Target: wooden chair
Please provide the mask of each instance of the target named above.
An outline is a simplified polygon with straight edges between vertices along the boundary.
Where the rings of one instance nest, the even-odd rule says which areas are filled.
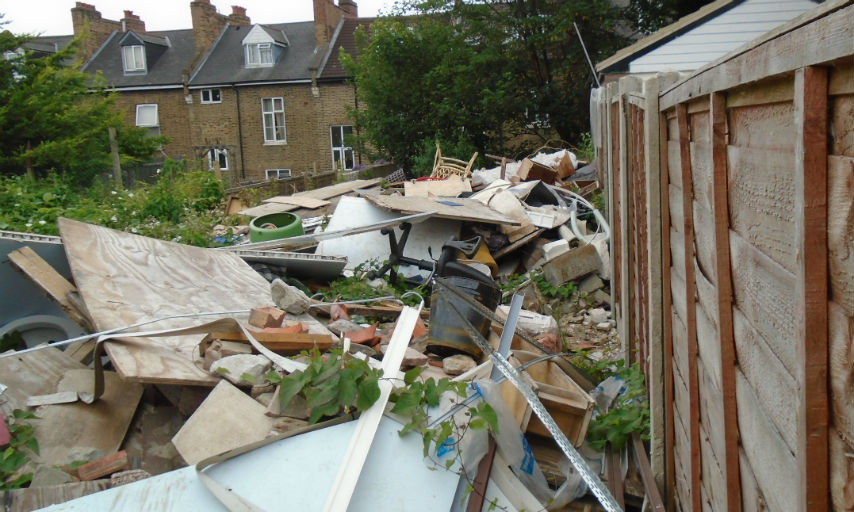
[[[476,151],[468,162],[453,158],[443,156],[441,150],[439,142],[437,140],[433,169],[430,177],[442,178],[446,178],[452,175],[457,175],[464,179],[471,177],[471,169],[478,155]]]

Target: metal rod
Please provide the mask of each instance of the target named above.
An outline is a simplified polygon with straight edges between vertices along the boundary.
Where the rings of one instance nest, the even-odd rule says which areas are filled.
[[[601,87],[601,84],[599,80],[594,66],[588,53],[579,29],[574,21],[573,24],[581,44],[584,53],[588,63],[590,67],[595,81],[596,81],[597,87]]]

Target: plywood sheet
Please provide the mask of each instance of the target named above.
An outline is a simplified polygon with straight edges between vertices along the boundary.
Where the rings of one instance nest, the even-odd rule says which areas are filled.
[[[187,463],[193,465],[206,458],[265,438],[271,430],[275,419],[265,415],[266,407],[223,379],[211,392],[185,424],[172,439],[173,444]]]
[[[384,209],[410,214],[426,212],[435,212],[435,217],[466,221],[517,226],[521,223],[473,199],[465,198],[453,198],[435,199],[419,197],[406,197],[398,195],[377,195],[366,197],[372,203]]]
[[[93,404],[76,403],[41,406],[34,411],[39,420],[33,420],[35,436],[39,443],[41,453],[34,459],[45,464],[62,465],[71,463],[93,450],[99,450],[103,455],[113,453],[119,450],[143,392],[143,385],[122,380],[115,372],[104,372],[105,382],[105,393]],[[56,392],[75,391],[92,392],[94,384],[94,369],[67,370],[57,385]]]
[[[246,310],[258,306],[272,305],[269,284],[238,256],[229,252],[188,246],[135,235],[61,218],[59,224],[70,266],[79,290],[98,329],[107,330],[171,315]],[[208,374],[197,363],[197,346],[203,335],[145,338],[105,342],[106,351],[121,377],[134,381],[169,384],[215,385],[220,379]],[[214,315],[200,318],[185,318],[160,321],[146,329],[163,329],[193,326],[213,320]],[[326,329],[310,316],[302,314],[297,320],[306,322],[310,332],[329,333]]]
[[[796,288],[795,277],[730,230],[733,291],[735,304],[754,327],[763,337],[791,374],[795,375],[796,364],[795,347],[801,315],[796,309],[796,300],[793,292]]]
[[[404,195],[407,197],[428,197],[432,196],[455,197],[465,192],[472,192],[471,180],[467,179],[463,180],[460,176],[452,175],[443,180],[410,181],[404,182]]]
[[[789,271],[794,272],[796,268],[794,201],[794,154],[788,151],[742,148],[728,145],[728,196],[731,229]]]
[[[854,317],[854,158],[846,157],[828,156],[828,251],[829,279],[831,298],[845,309],[846,315]]]
[[[315,189],[296,193],[292,197],[326,200],[358,190],[379,184],[383,180],[379,177],[374,179],[349,181]],[[239,214],[254,217],[266,214],[290,211],[299,208],[295,205],[268,203],[240,211]]]
[[[757,483],[767,501],[769,510],[790,510],[793,504],[797,502],[800,483],[798,479],[797,462],[794,456],[762,411],[762,407],[748,382],[740,371],[736,371],[736,387],[738,402],[739,429],[743,447],[751,466],[754,470]]]

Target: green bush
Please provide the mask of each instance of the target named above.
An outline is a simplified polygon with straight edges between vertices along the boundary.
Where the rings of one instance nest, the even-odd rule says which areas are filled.
[[[54,235],[58,234],[57,217],[64,217],[156,238],[200,246],[218,245],[210,239],[213,225],[222,223],[224,215],[224,187],[211,172],[190,170],[181,162],[167,161],[154,184],[137,183],[134,188],[126,190],[112,188],[111,184],[97,183],[87,188],[75,187],[67,176],[56,174],[37,180],[22,176],[0,176],[0,229]]]

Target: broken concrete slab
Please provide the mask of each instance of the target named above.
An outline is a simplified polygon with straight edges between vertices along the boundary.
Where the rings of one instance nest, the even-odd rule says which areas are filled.
[[[241,354],[221,358],[211,365],[210,372],[215,375],[218,374],[224,377],[235,385],[254,385],[264,381],[264,376],[272,367],[272,362],[264,356],[247,354]]]
[[[580,293],[584,293],[589,295],[593,293],[597,290],[602,289],[605,285],[604,281],[600,277],[596,275],[590,275],[585,278],[578,284],[577,291]]]
[[[471,356],[463,354],[458,354],[447,357],[442,360],[443,369],[446,374],[455,376],[460,375],[476,367],[477,365],[475,361]]]
[[[59,485],[73,482],[74,480],[72,476],[64,471],[56,467],[44,465],[40,465],[36,469],[33,474],[30,484],[31,488]]]
[[[280,308],[292,314],[301,314],[307,311],[312,302],[310,298],[301,290],[284,282],[279,279],[275,279],[270,286],[271,295],[274,303]]]
[[[598,271],[601,263],[598,253],[592,244],[587,244],[562,254],[551,260],[546,261],[542,266],[543,276],[552,286],[559,286],[565,283]]]

